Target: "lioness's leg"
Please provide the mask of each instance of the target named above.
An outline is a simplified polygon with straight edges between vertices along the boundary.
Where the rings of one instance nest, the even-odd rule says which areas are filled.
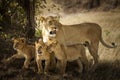
[[[98,46],[99,42],[98,41],[94,41],[93,43],[92,41],[90,45],[88,45],[88,49],[89,49],[91,55],[93,56],[94,60],[94,67],[96,67],[98,63],[99,56],[98,55]]]
[[[5,61],[9,61],[15,58],[23,58],[23,56],[19,54],[14,54],[14,55],[10,57]]]
[[[84,49],[84,52],[80,53],[81,55],[81,61],[84,67],[84,70],[88,70],[89,69],[89,65],[88,60]]]
[[[38,73],[41,73],[39,74],[43,73],[42,62],[42,60],[38,59],[36,59],[38,69]]]
[[[48,71],[50,63],[50,60],[45,60],[45,64],[44,73],[46,74]]]
[[[61,60],[61,73],[64,77],[65,73],[67,62],[66,60]]]

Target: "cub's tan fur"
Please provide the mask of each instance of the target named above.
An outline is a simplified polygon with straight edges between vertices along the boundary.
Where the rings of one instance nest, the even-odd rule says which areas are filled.
[[[43,17],[40,18],[42,30],[42,33],[44,42],[47,42],[49,39],[49,37],[56,37],[56,38],[60,44],[66,45],[70,46],[68,45],[73,45],[82,44],[86,42],[87,42],[90,44],[87,46],[91,55],[93,56],[95,64],[99,63],[98,62],[99,57],[98,54],[98,50],[99,42],[100,42],[105,46],[109,48],[114,48],[116,47],[115,44],[109,45],[104,42],[102,36],[102,32],[101,28],[98,24],[94,23],[84,23],[72,25],[64,25],[59,22],[57,18],[58,17],[49,16],[45,18]]]
[[[28,68],[30,63],[31,59],[35,58],[35,46],[31,45],[29,45],[26,43],[26,39],[24,38],[14,38],[12,39],[14,43],[13,46],[13,47],[17,52],[17,53],[7,59],[6,61],[9,61],[13,59],[14,58],[25,58],[25,59],[24,63],[23,68]]]
[[[43,73],[44,71],[45,75],[48,71],[48,69],[50,65],[50,54],[47,50],[47,46],[45,44],[42,40],[41,38],[39,41],[40,42],[35,42],[36,52],[36,60],[38,69],[38,73]],[[45,60],[45,67],[43,70],[42,65],[42,60]]]
[[[51,48],[52,52],[53,50],[55,54],[55,56],[61,63],[60,62],[61,67],[60,65],[61,71],[61,73],[64,75],[66,68],[67,61],[71,62],[75,60],[77,61],[79,66],[79,70],[77,71],[82,72],[83,68],[83,63],[87,68],[88,66],[88,61],[86,56],[85,49],[83,45],[68,46],[66,47],[68,48],[64,48],[64,46],[60,45],[56,39],[54,38],[50,38],[48,42],[48,44]]]

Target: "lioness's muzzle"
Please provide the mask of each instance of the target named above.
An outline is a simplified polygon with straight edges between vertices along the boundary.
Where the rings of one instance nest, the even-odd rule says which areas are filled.
[[[56,34],[56,30],[52,31],[50,31],[49,34]]]

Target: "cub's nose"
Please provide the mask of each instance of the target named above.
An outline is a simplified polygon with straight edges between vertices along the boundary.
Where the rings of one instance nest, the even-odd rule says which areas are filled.
[[[42,54],[42,51],[40,50],[37,51],[39,52],[37,53]]]

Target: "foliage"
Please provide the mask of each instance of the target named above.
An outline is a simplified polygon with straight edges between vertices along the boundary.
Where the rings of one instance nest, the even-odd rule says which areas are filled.
[[[0,16],[0,24],[2,31],[3,33],[4,31],[4,34],[8,35],[13,34],[17,36],[17,33],[19,33],[19,35],[24,32],[24,27],[26,24],[26,19],[25,12],[21,6],[20,6],[16,0],[1,0],[0,5],[0,13],[1,11]]]
[[[46,0],[36,0],[35,6],[36,12],[35,10],[36,15],[42,13],[42,9],[45,9],[46,8],[46,4],[47,4]]]
[[[104,31],[105,33],[107,37],[110,33],[111,32],[107,30]]]
[[[43,32],[39,29],[36,29],[35,36],[36,37],[41,37],[42,36],[41,32]]]

